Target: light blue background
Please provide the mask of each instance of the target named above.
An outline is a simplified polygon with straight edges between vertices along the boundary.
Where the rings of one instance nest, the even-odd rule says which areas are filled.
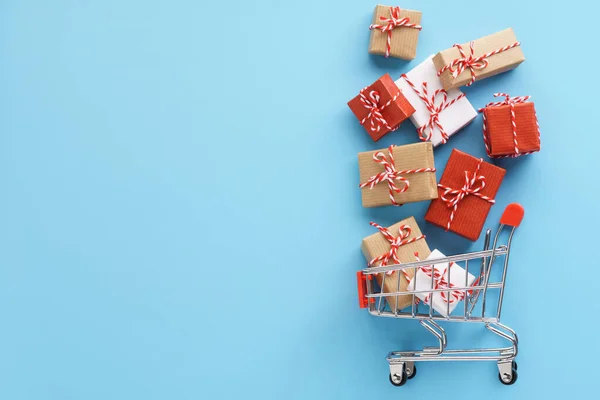
[[[573,398],[597,392],[597,335],[586,321],[598,313],[597,263],[586,258],[598,247],[597,150],[595,56],[598,7],[582,0],[558,6],[539,1],[467,2],[403,0],[401,6],[424,11],[417,60],[406,62],[367,55],[368,28],[375,2],[349,0],[281,2],[273,0],[237,1],[4,0],[0,5],[0,260],[0,399],[11,399],[305,399],[428,398],[441,395],[489,398]],[[362,209],[358,187],[357,152],[417,141],[410,122],[375,145],[367,136],[345,104],[358,90],[387,71],[395,78],[434,52],[509,27],[514,27],[528,60],[516,70],[465,90],[476,108],[487,103],[496,91],[533,96],[542,128],[542,153],[501,164],[509,170],[486,225],[494,226],[506,204],[516,201],[526,206],[526,217],[514,245],[502,320],[520,333],[519,380],[513,388],[500,385],[493,363],[420,364],[418,376],[401,389],[389,385],[385,357],[389,350],[434,344],[416,322],[378,319],[357,308],[355,274],[365,263],[359,248],[361,239],[373,232],[369,220],[387,225],[414,214],[432,246],[451,254],[482,247],[423,223],[427,202],[398,208]],[[453,147],[483,157],[480,118],[435,153],[439,176]],[[450,326],[450,346],[492,343],[481,326]]]

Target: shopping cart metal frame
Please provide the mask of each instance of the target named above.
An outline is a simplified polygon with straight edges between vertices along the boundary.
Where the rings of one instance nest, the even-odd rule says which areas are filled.
[[[367,308],[373,316],[407,319],[415,319],[438,340],[438,347],[425,347],[421,350],[393,351],[388,354],[387,359],[390,369],[390,382],[396,386],[401,386],[416,375],[416,362],[429,361],[496,361],[499,372],[499,380],[507,386],[517,381],[517,365],[515,361],[518,351],[518,337],[514,330],[500,322],[512,238],[524,215],[524,208],[518,204],[514,203],[507,206],[500,220],[500,224],[490,249],[491,230],[486,231],[483,251],[469,253],[396,265],[367,268],[357,273],[360,308]],[[460,287],[434,289],[434,278],[432,273],[431,289],[426,290],[400,291],[400,278],[402,270],[412,270],[415,277],[418,268],[435,264],[464,262],[465,273],[465,284]],[[447,349],[447,336],[443,327],[437,321],[483,323],[486,329],[509,342],[509,346],[494,348]],[[450,302],[446,316],[439,314],[430,306],[428,312],[419,312],[416,302],[416,293],[425,293],[446,292],[448,299],[453,291],[464,292],[463,314],[450,313]],[[412,295],[412,306],[407,310],[393,310],[386,306],[386,297]],[[377,274],[382,274],[382,279],[398,279],[398,292],[383,292],[383,281],[380,289],[374,279]],[[468,286],[466,281],[469,270],[469,261],[473,262],[480,259],[479,278],[474,285]],[[494,263],[498,258],[503,258],[503,268],[500,282],[490,282],[490,277]],[[488,291],[499,290],[495,313],[486,313],[488,306]],[[498,245],[500,235],[506,227],[511,228],[505,245]],[[481,300],[481,312],[473,313]],[[450,281],[450,268],[448,268],[448,281]],[[393,270],[396,275],[387,275]]]

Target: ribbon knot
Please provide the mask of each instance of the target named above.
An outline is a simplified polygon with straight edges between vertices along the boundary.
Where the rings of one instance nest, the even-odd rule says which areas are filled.
[[[494,107],[506,105],[510,106],[511,124],[513,138],[514,150],[515,154],[507,157],[517,157],[523,154],[520,152],[517,136],[515,105],[521,103],[525,102],[531,98],[531,96],[522,96],[512,97],[505,93],[495,93],[493,97],[504,97],[504,100],[495,102],[490,102],[483,108],[479,110],[480,112],[489,107]],[[487,135],[487,120],[484,112],[484,124],[483,122],[484,140],[488,154],[490,156],[491,150]],[[528,153],[522,153],[525,154],[530,154]]]
[[[442,196],[442,200],[446,203],[449,208],[455,207],[458,203],[468,195],[476,195],[481,196],[480,192],[485,186],[485,176],[477,176],[466,171],[465,172],[465,183],[462,188],[455,190],[450,188],[446,188]]]
[[[452,209],[446,229],[449,230],[459,204],[465,197],[470,195],[478,197],[494,205],[495,200],[484,195],[480,192],[485,188],[486,177],[482,175],[478,175],[483,159],[480,159],[474,172],[464,171],[465,177],[465,182],[462,188],[456,189],[440,184],[437,186],[444,190],[440,197],[440,198],[447,206],[447,207]]]
[[[378,29],[383,32],[387,32],[392,30],[398,27],[407,25],[410,21],[409,17],[405,17],[401,19],[398,19],[397,12],[395,16],[393,11],[391,18],[387,18],[383,16],[380,16],[379,20],[387,24],[375,25],[373,29]]]
[[[422,83],[422,88],[420,91],[413,82],[408,78],[406,74],[401,75],[409,85],[424,103],[430,114],[429,120],[423,125],[417,129],[420,139],[424,141],[430,141],[436,128],[439,130],[441,137],[441,143],[444,144],[448,141],[449,136],[442,125],[439,120],[439,114],[446,109],[464,97],[466,96],[463,92],[458,96],[450,101],[448,101],[448,93],[443,89],[437,89],[429,98],[427,81]]]
[[[525,102],[531,98],[531,96],[522,96],[510,97],[510,95],[505,93],[496,93],[495,92],[494,97],[504,97],[504,100],[495,102],[491,102],[485,105],[487,106],[484,107],[489,107],[505,105],[513,105]]]
[[[457,286],[451,283],[448,283],[446,279],[448,269],[455,265],[453,262],[441,272],[439,268],[435,268],[435,265],[431,265],[420,267],[418,269],[431,279],[432,273],[434,283],[433,290],[442,289],[450,289]],[[465,297],[464,291],[452,290],[450,293],[451,299],[448,299],[447,292],[439,292],[441,297],[444,302],[452,304],[452,303],[462,301]],[[428,292],[423,301],[425,304],[429,304],[431,298],[434,292]],[[410,284],[412,278],[410,276],[403,268],[401,271],[409,284]],[[414,253],[416,261],[421,261],[417,252]],[[477,279],[472,285],[477,285],[480,279]],[[419,304],[419,299],[415,299],[415,304]],[[473,291],[468,289],[468,294],[471,295]],[[418,290],[417,289],[415,280],[414,290]]]
[[[380,24],[371,24],[369,27],[370,31],[374,29],[379,30],[383,33],[387,33],[387,41],[385,57],[387,58],[390,56],[391,48],[391,42],[392,32],[395,28],[402,27],[415,28],[413,29],[421,30],[422,26],[415,24],[410,23],[410,17],[399,18],[400,11],[400,7],[390,7],[390,17],[380,16],[379,19],[382,23]]]
[[[480,70],[488,67],[489,63],[486,53],[478,57],[474,57],[474,42],[470,42],[470,53],[467,57],[464,50],[460,44],[456,44],[454,45],[458,50],[462,58],[460,58],[453,60],[448,69],[453,78],[457,78],[460,74],[467,69],[470,70],[472,77],[471,82],[466,86],[469,86],[476,81],[476,76],[475,70]]]
[[[426,266],[419,268],[423,273],[430,278],[433,276],[434,285],[433,290],[444,289],[451,289],[457,286],[446,280],[448,269],[452,267],[455,263],[450,263],[449,266],[442,271],[434,266]],[[448,297],[447,292],[438,292],[444,302],[452,304],[463,300],[465,296],[464,291],[452,290],[450,292],[450,297]],[[425,296],[424,303],[428,305],[434,292],[430,292]],[[468,294],[472,294],[470,290]]]
[[[364,95],[365,87],[359,94],[360,101],[368,111],[367,115],[360,121],[363,126],[368,120],[370,123],[370,130],[373,132],[379,132],[383,124],[388,130],[392,130],[387,121],[383,116],[382,111],[397,98],[398,94],[397,94],[389,101],[385,105],[380,105],[380,95],[378,91],[373,90],[369,92],[368,97]]]
[[[394,237],[390,230],[381,226],[374,222],[370,222],[370,225],[378,229],[391,246],[389,251],[375,258],[368,262],[368,266],[370,267],[379,262],[381,262],[378,266],[387,266],[390,259],[396,264],[400,264],[401,262],[397,254],[399,247],[425,238],[425,234],[411,238],[412,229],[407,225],[401,225],[398,229],[398,236]],[[386,273],[388,275],[392,275],[394,272],[393,270]]]
[[[395,146],[391,145],[388,149],[388,153],[387,157],[381,150],[373,154],[373,158],[374,162],[382,165],[384,170],[376,175],[372,176],[365,182],[360,184],[359,187],[372,189],[378,184],[384,181],[387,181],[389,190],[389,194],[391,202],[394,206],[399,206],[395,198],[395,194],[403,193],[409,189],[410,183],[408,179],[401,175],[424,172],[436,172],[435,168],[424,168],[408,170],[397,170],[395,166],[395,161],[393,155],[393,150]],[[396,181],[399,181],[403,184],[401,188],[396,185]]]
[[[474,55],[474,43],[472,40],[469,44],[469,55],[467,55],[460,44],[453,44],[458,50],[461,57],[454,60],[439,70],[437,75],[439,76],[446,71],[449,71],[452,77],[456,78],[461,75],[467,68],[471,74],[471,81],[466,86],[472,85],[476,79],[476,70],[481,70],[486,68],[489,66],[489,62],[488,58],[494,55],[510,49],[519,46],[521,42],[515,42],[511,44],[476,57]]]

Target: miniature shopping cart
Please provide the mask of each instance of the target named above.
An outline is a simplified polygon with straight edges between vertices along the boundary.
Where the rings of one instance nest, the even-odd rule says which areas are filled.
[[[368,308],[371,315],[387,317],[415,319],[438,339],[439,345],[434,347],[425,347],[421,350],[399,351],[391,351],[387,357],[390,368],[390,382],[396,386],[401,386],[416,375],[415,362],[428,361],[497,361],[500,381],[506,385],[512,385],[517,379],[517,365],[515,361],[518,349],[518,340],[516,332],[500,322],[510,249],[513,235],[524,215],[524,209],[518,204],[510,204],[505,210],[500,220],[500,224],[490,249],[491,230],[486,231],[483,251],[389,266],[367,268],[357,273],[358,281],[359,303],[361,308]],[[415,279],[420,268],[438,264],[455,262],[465,269],[468,277],[469,269],[474,263],[480,277],[470,286],[466,284],[442,288],[435,288],[434,273],[431,274],[431,287],[426,290],[412,290],[400,291],[400,278],[402,271],[412,271]],[[437,321],[468,322],[484,323],[485,328],[509,342],[510,346],[498,348],[447,349],[447,335],[442,327]],[[463,304],[459,304],[455,310],[442,315],[432,306],[422,313],[419,309],[418,293],[444,293],[450,299],[451,292],[462,292]],[[386,299],[395,297],[398,305],[398,296],[412,295],[412,305],[403,310],[392,308]],[[380,274],[383,279],[398,279],[398,292],[385,292],[377,283],[375,277]],[[502,260],[501,280],[495,282],[491,281],[492,267],[497,260]],[[499,245],[499,237],[506,226],[510,229],[506,244]],[[450,267],[448,270],[448,281],[450,281]]]

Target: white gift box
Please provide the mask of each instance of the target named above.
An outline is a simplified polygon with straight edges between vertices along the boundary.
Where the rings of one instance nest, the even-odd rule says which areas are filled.
[[[453,291],[452,287],[465,288],[465,281],[467,287],[472,286],[476,278],[470,272],[467,278],[467,271],[454,262],[450,263],[445,263],[439,263],[434,265],[434,289],[443,289],[448,288],[449,292],[441,292],[415,293],[415,295],[427,305],[432,304],[434,310],[444,316],[450,315],[460,302],[464,300],[465,291]],[[431,266],[427,267],[418,268],[414,279],[408,284],[408,291],[431,290],[432,286],[431,270]],[[432,251],[427,260],[443,258],[446,256],[436,249]],[[446,284],[448,277],[448,268],[450,268],[450,285]],[[449,314],[448,311],[448,303],[449,305]]]
[[[423,62],[404,75],[413,83],[412,87],[403,76],[395,82],[405,97],[416,110],[410,119],[417,129],[424,129],[420,134],[423,140],[430,140],[435,147],[445,142],[440,126],[449,138],[477,117],[476,111],[463,93],[458,89],[452,89],[444,93],[442,84],[437,75],[437,71],[432,61],[432,55]],[[431,107],[436,108],[445,107],[439,112],[436,122],[432,120]],[[430,108],[426,103],[415,90],[428,99]],[[424,96],[423,82],[427,83],[427,95]],[[436,90],[440,92],[436,96]]]

